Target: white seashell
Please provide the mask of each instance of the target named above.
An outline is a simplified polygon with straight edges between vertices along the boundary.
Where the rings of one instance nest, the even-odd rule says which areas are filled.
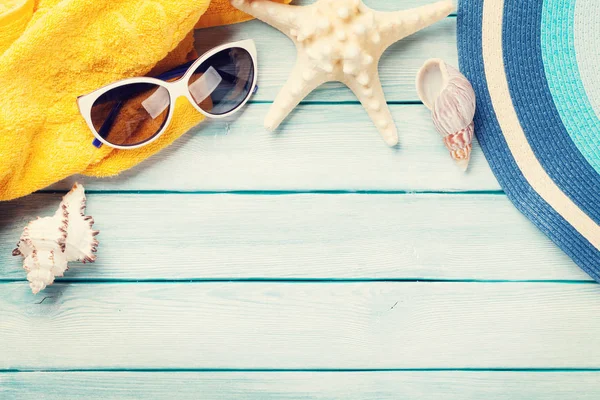
[[[424,105],[431,110],[434,123],[437,130],[443,137],[445,145],[449,149],[451,156],[463,170],[467,169],[471,153],[473,137],[473,122],[476,104],[475,93],[469,81],[457,70],[440,59],[430,59],[422,66],[417,75],[416,83],[417,91]]]
[[[96,258],[95,254],[98,243],[95,237],[99,232],[92,229],[93,217],[84,215],[86,200],[83,185],[75,184],[69,193],[65,195],[56,213],[52,217],[39,218],[29,223],[25,228],[16,248],[12,253],[15,257],[20,255],[24,257],[23,267],[27,272],[27,278],[30,283],[31,290],[35,294],[54,282],[54,277],[61,277],[68,268],[68,262],[93,262]]]

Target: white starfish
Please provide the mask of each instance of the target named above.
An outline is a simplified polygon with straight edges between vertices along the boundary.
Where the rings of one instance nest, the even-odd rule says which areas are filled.
[[[265,22],[284,33],[295,43],[297,50],[296,64],[288,80],[276,98],[265,119],[265,127],[269,130],[275,130],[296,105],[314,89],[327,81],[340,81],[352,90],[365,108],[387,144],[394,147],[398,141],[398,134],[384,96],[378,73],[378,62],[385,49],[397,41],[442,19],[455,9],[453,2],[448,0],[412,9],[393,12],[381,12],[370,9],[359,0],[320,0],[308,6],[293,6],[265,0],[232,0],[232,4],[239,9]]]

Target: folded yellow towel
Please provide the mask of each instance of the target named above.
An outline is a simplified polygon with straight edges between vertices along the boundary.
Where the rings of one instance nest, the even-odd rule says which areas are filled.
[[[224,1],[213,0],[208,8],[197,23],[196,28],[202,28],[214,26],[223,25],[247,21],[253,18],[253,17],[232,6],[228,0]],[[292,0],[272,0],[281,3],[290,3]]]
[[[118,0],[4,0],[0,8],[0,201],[23,196],[76,173],[98,176],[113,175],[138,163],[159,151],[202,120],[202,116],[184,99],[177,102],[173,120],[166,132],[155,142],[136,150],[114,150],[107,146],[98,149],[91,145],[93,137],[77,108],[76,98],[116,80],[159,72],[183,63],[194,57],[192,30],[208,7],[210,0],[148,0],[144,1]],[[222,11],[212,15],[209,24],[230,23],[245,17],[233,13],[226,0],[213,0],[213,6]]]

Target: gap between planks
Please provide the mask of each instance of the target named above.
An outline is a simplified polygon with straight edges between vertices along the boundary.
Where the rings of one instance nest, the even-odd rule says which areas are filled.
[[[272,369],[246,369],[224,368],[218,369],[212,368],[104,368],[100,369],[96,368],[81,368],[77,369],[0,369],[0,374],[35,374],[39,373],[52,374],[67,373],[65,374],[88,373],[138,373],[142,374],[165,373],[215,373],[219,374],[238,373],[279,373],[283,374],[292,373],[327,373],[336,374],[355,373],[420,372],[425,373],[448,372],[478,373],[482,372],[499,373],[507,372],[522,373],[530,372],[535,373],[569,373],[600,372],[600,368],[382,368],[362,369],[358,368],[352,369]]]

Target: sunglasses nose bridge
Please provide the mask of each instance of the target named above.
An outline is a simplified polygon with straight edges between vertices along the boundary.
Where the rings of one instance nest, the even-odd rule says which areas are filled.
[[[187,97],[188,89],[187,79],[182,78],[174,82],[172,82],[171,88],[172,98],[173,96],[173,101],[175,101],[181,97]]]

